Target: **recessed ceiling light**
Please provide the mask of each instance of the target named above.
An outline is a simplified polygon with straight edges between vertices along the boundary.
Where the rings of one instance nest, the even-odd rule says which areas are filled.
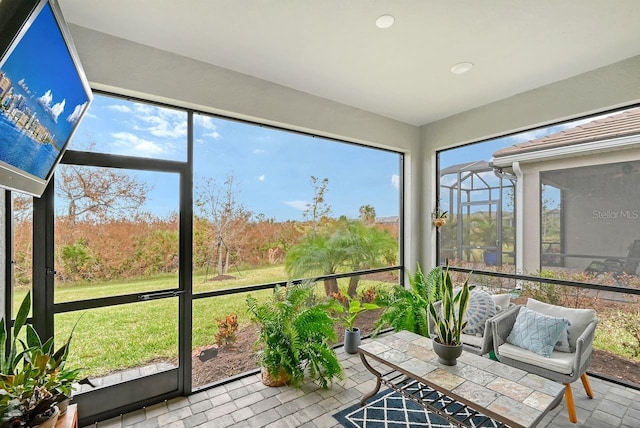
[[[395,18],[391,15],[387,14],[379,16],[376,21],[376,25],[378,28],[385,29],[390,27],[394,24]]]
[[[461,62],[451,67],[451,72],[454,74],[459,75],[464,74],[470,71],[473,67],[473,63],[467,62]]]

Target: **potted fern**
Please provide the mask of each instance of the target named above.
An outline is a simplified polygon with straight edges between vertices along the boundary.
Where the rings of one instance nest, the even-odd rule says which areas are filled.
[[[441,299],[442,278],[442,267],[435,267],[425,275],[422,271],[421,267],[418,263],[415,275],[409,275],[409,288],[395,287],[391,293],[383,294],[375,301],[385,309],[376,323],[375,334],[379,333],[385,327],[391,327],[395,331],[406,330],[429,338],[428,308],[430,303]]]
[[[251,319],[259,326],[259,336],[255,346],[260,348],[258,356],[262,369],[262,382],[268,386],[280,386],[285,384],[300,385],[304,379],[306,373],[323,388],[327,388],[334,378],[343,378],[342,369],[332,345],[337,339],[333,320],[327,312],[335,309],[336,301],[330,300],[315,303],[314,295],[315,289],[311,283],[276,286],[271,298],[264,302],[260,302],[250,294],[246,300]]]
[[[441,271],[442,295],[440,310],[436,309],[435,302],[430,302],[429,307],[429,312],[435,323],[433,345],[434,352],[438,355],[438,361],[443,364],[452,366],[457,364],[457,358],[461,355],[463,346],[461,339],[461,334],[467,323],[464,319],[470,300],[470,291],[473,287],[468,285],[469,275],[466,279],[461,287],[454,293],[454,286],[448,268]]]

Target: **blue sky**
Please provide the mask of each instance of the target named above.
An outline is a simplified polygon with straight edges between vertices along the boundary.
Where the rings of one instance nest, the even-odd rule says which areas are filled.
[[[196,185],[211,177],[220,185],[231,174],[237,182],[240,200],[249,211],[279,220],[302,220],[302,212],[314,196],[310,176],[330,179],[326,198],[334,216],[357,217],[359,208],[367,204],[374,207],[378,216],[397,216],[399,212],[399,183],[400,167],[399,154],[340,143],[315,137],[201,115],[195,115],[194,136],[194,172]],[[184,112],[98,95],[79,127],[70,148],[85,150],[91,145],[93,150],[109,153],[182,161],[186,161],[187,116]],[[162,216],[177,211],[178,180],[163,174],[133,172],[135,176],[153,186],[147,210]]]
[[[2,66],[2,71],[6,73],[14,85],[21,88],[18,92],[26,93],[31,110],[37,113],[38,118],[55,136],[58,143],[64,143],[72,131],[82,110],[86,105],[88,98],[80,81],[64,41],[61,36],[49,5],[47,4],[31,25],[10,55]]]

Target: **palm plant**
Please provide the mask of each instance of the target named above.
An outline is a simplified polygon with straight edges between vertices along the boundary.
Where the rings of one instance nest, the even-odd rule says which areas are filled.
[[[265,302],[259,302],[251,295],[246,298],[247,305],[253,321],[260,326],[259,336],[255,346],[262,346],[259,356],[259,362],[272,378],[279,378],[284,374],[291,385],[298,385],[303,382],[306,369],[311,378],[324,388],[328,387],[333,378],[342,378],[342,369],[336,354],[331,345],[337,340],[333,319],[328,315],[329,311],[335,309],[336,301],[329,300],[318,303],[310,303],[314,296],[315,289],[310,283],[283,286],[276,286],[272,297]]]
[[[379,332],[384,326],[389,326],[396,331],[405,330],[429,337],[428,308],[429,304],[442,298],[442,267],[433,268],[426,276],[418,263],[416,272],[413,276],[409,275],[409,288],[397,287],[389,294],[380,296],[377,300],[378,305],[386,307],[376,324],[375,333]]]
[[[290,276],[299,277],[311,274],[316,275],[329,275],[337,273],[340,268],[347,268],[352,271],[356,271],[381,266],[386,262],[394,259],[397,252],[397,240],[392,237],[390,233],[377,227],[364,224],[359,221],[351,221],[341,220],[323,230],[319,230],[306,236],[296,245],[288,251],[285,260],[285,267]],[[325,291],[327,296],[339,292],[336,278],[324,279]],[[347,292],[349,296],[355,296],[360,277],[356,275],[350,278]]]

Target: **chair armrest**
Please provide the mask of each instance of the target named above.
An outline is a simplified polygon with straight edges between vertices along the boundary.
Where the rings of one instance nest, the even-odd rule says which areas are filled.
[[[499,356],[498,347],[506,342],[506,338],[507,338],[512,329],[520,309],[521,305],[515,305],[499,314],[489,320],[490,325],[493,338],[493,345],[496,356]]]
[[[580,370],[584,362],[588,360],[593,350],[593,343],[595,331],[598,323],[598,319],[596,318],[588,324],[583,332],[576,341],[576,357],[574,361],[574,370]]]

